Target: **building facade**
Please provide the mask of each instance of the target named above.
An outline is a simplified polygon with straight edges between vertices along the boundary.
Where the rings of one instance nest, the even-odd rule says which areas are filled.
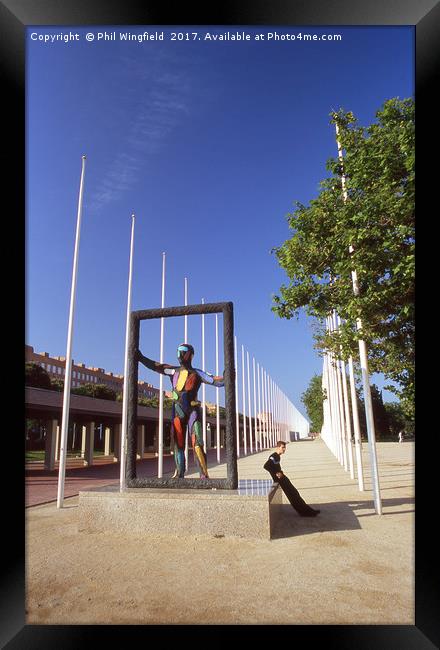
[[[83,363],[76,363],[72,362],[72,374],[71,385],[75,388],[87,383],[103,384],[114,390],[117,393],[122,393],[124,379],[123,375],[115,374],[111,372],[107,372],[102,368],[87,366]],[[48,352],[35,352],[33,347],[29,345],[25,345],[25,361],[36,363],[45,369],[51,379],[60,379],[64,381],[66,361],[65,357],[59,356],[50,356]],[[151,398],[158,397],[160,391],[151,384],[143,381],[138,381],[138,391],[139,397]]]

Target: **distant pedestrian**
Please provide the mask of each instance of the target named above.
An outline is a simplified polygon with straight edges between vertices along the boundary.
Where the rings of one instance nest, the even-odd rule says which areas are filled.
[[[312,517],[316,516],[320,511],[319,509],[315,509],[310,506],[303,500],[298,491],[293,485],[281,469],[280,460],[280,456],[286,452],[286,442],[282,441],[278,441],[276,451],[272,453],[268,460],[266,462],[263,467],[270,473],[274,481],[279,484],[292,506],[301,516]]]
[[[403,442],[404,432],[402,429],[401,432],[400,430],[398,435],[399,441],[399,443],[402,443]]]

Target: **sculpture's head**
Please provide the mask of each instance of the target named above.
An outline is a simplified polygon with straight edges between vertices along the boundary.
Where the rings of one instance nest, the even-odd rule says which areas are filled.
[[[177,351],[177,356],[180,364],[184,366],[190,366],[194,355],[194,349],[192,345],[185,343],[183,343],[178,346]]]

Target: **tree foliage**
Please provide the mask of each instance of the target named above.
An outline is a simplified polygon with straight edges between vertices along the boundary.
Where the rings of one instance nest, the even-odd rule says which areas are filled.
[[[405,428],[409,431],[413,431],[413,423],[405,417],[402,406],[397,403],[384,403],[380,389],[375,384],[371,384],[371,391],[372,405],[376,439],[387,439],[391,435],[397,434],[399,430]],[[323,403],[327,396],[326,391],[322,389],[322,375],[314,375],[310,381],[307,390],[302,394],[301,399],[306,408],[308,417],[311,421],[311,430],[319,432],[322,428],[323,422]],[[360,395],[360,387],[355,385],[360,430],[362,439],[367,439],[367,433],[365,405]],[[347,394],[351,419],[353,414],[351,395],[351,391],[347,390]],[[353,436],[354,434],[352,418],[350,422]],[[347,375],[347,384],[349,385],[349,379]]]
[[[45,369],[37,363],[33,362],[25,362],[25,385],[33,387],[41,388],[46,389],[51,389],[51,380],[49,375]]]
[[[116,391],[104,384],[86,383],[80,386],[73,389],[71,391],[72,394],[82,395],[91,397],[96,398],[109,400],[114,401],[116,400]]]
[[[216,417],[217,411],[216,405],[214,404],[206,404],[206,412],[209,417]],[[226,416],[226,410],[224,407],[220,406],[219,405],[219,409],[220,419],[224,419]]]
[[[138,403],[143,406],[158,408],[159,406],[159,396],[155,396],[151,398],[141,397],[138,398]],[[163,401],[163,405],[164,409],[169,409],[172,407],[173,401],[172,399],[164,397]]]
[[[414,104],[412,99],[399,100],[395,98],[386,102],[376,114],[377,122],[368,127],[359,126],[353,114],[340,111],[331,115],[331,122],[339,125],[339,139],[344,152],[343,168],[338,158],[330,158],[326,165],[332,175],[321,182],[319,195],[306,206],[299,202],[287,219],[293,235],[274,251],[281,267],[286,271],[289,281],[274,298],[273,311],[282,318],[296,317],[301,309],[318,320],[320,327],[315,336],[318,350],[330,349],[340,358],[351,354],[356,360],[359,338],[365,339],[369,352],[370,371],[381,373],[398,386],[386,386],[399,395],[408,416],[413,410],[414,375]],[[339,332],[325,333],[325,318],[335,309],[342,320]],[[352,272],[355,268],[358,277],[359,295],[353,293]],[[344,201],[341,174],[345,175],[348,198]],[[361,319],[362,329],[358,331],[355,325],[357,319]]]
[[[51,390],[54,390],[59,392],[63,392],[64,390],[64,381],[63,379],[55,378],[56,379],[51,379]]]
[[[400,404],[396,402],[385,403],[385,408],[387,412],[390,430],[390,434],[394,437],[398,436],[399,431],[404,430],[408,434],[414,434],[415,430],[414,421],[408,418],[405,413]]]
[[[308,417],[310,420],[311,431],[316,432],[320,432],[323,424],[323,402],[326,398],[326,394],[322,387],[322,375],[314,375],[310,381],[309,385],[305,392],[301,396],[301,402],[305,405]]]
[[[371,397],[373,414],[375,434],[377,440],[388,438],[390,433],[388,413],[383,402],[382,393],[375,384],[371,384]],[[364,408],[364,418],[365,416],[365,406]]]

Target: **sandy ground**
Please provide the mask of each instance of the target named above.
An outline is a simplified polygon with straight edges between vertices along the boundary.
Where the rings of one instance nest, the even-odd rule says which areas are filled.
[[[282,467],[308,503],[322,510],[318,518],[300,518],[286,501],[273,539],[265,541],[207,537],[124,536],[120,534],[82,533],[78,496],[65,500],[65,508],[58,510],[53,503],[26,509],[26,624],[252,624],[335,624],[414,625],[414,443],[379,443],[377,447],[383,515],[376,515],[371,490],[368,447],[364,442],[363,455],[366,490],[362,492],[321,440],[291,443],[282,459]],[[269,478],[262,466],[268,455],[266,451],[239,459],[239,478]],[[225,467],[221,465],[211,471],[212,477],[225,475]]]

